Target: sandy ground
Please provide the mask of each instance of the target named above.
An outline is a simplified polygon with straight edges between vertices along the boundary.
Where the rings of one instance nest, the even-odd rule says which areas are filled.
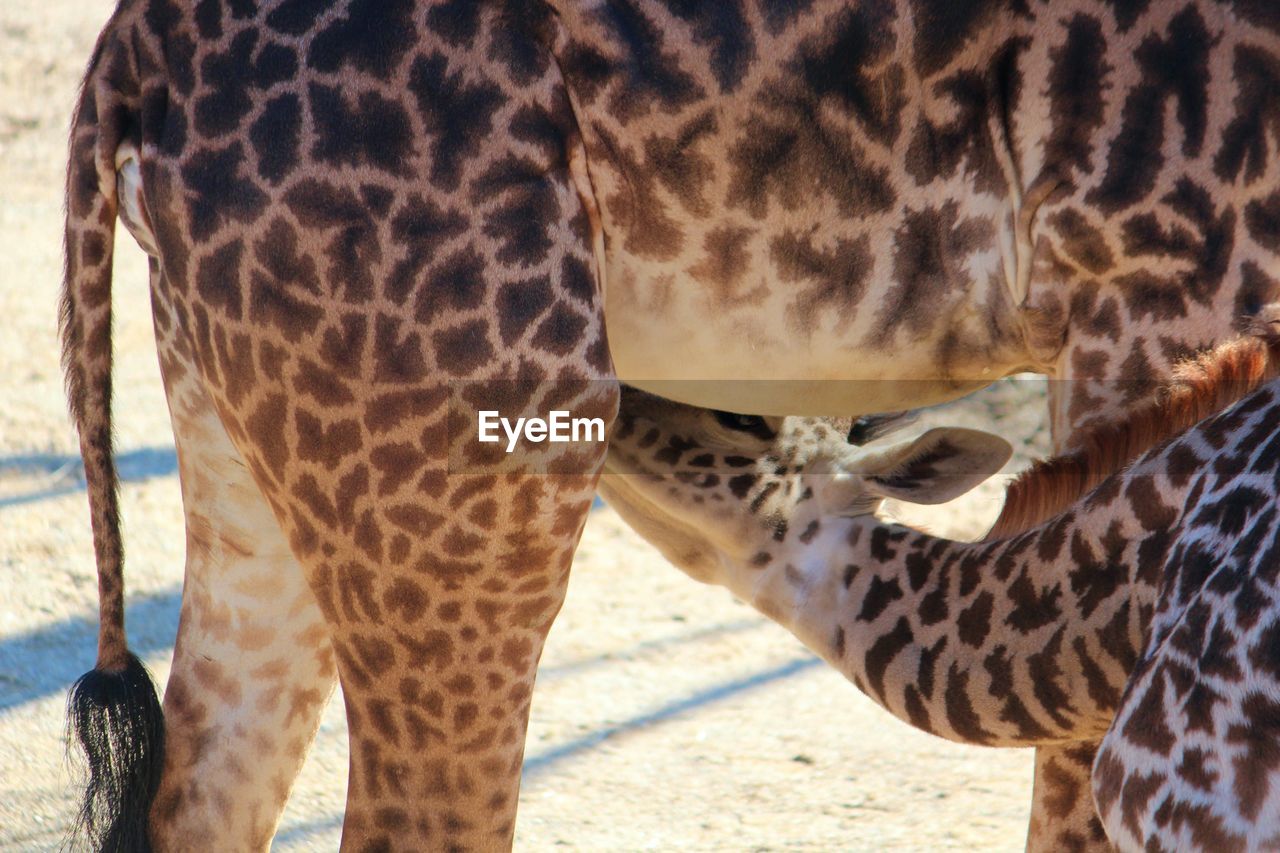
[[[516,844],[521,850],[855,850],[1020,849],[1028,813],[1031,753],[957,746],[920,734],[893,720],[786,635],[720,590],[697,586],[675,571],[606,509],[598,509],[587,526],[566,605],[547,646],[533,710]],[[63,757],[62,708],[66,686],[92,663],[96,598],[86,505],[58,373],[55,310],[60,271],[61,188],[66,124],[81,68],[111,4],[108,0],[5,0],[0,5],[0,404],[0,850],[43,850],[58,845],[74,791]],[[173,449],[151,339],[142,256],[124,237],[117,268],[117,430],[129,563],[131,641],[162,679],[167,672],[180,598],[183,537]],[[341,702],[334,700],[279,829],[279,850],[331,850],[337,847],[345,787],[346,747]],[[1011,471],[1045,449],[1042,383],[1004,383],[962,404],[930,413],[932,422],[992,426],[1019,446]],[[1002,490],[998,478],[971,496],[925,515],[903,515],[955,536],[977,536],[998,510]]]

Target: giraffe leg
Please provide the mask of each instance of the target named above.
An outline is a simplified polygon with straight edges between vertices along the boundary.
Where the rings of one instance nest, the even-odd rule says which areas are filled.
[[[1109,851],[1114,849],[1105,832],[1091,790],[1092,767],[1100,742],[1081,741],[1076,743],[1036,748],[1030,821],[1026,849],[1031,853],[1058,851]],[[1078,434],[1094,415],[1116,417],[1129,405],[1149,393],[1153,385],[1146,375],[1127,382],[1120,379],[1116,365],[1095,366],[1091,359],[1081,354],[1081,346],[1068,339],[1059,355],[1055,378],[1048,383],[1049,424],[1055,453],[1071,448],[1073,435]]]
[[[349,552],[315,563],[313,577],[333,629],[350,730],[351,759],[343,849],[496,849],[511,845],[525,735],[536,668],[544,640],[563,599],[574,547],[592,500],[588,479],[568,488],[525,478],[493,494],[493,482],[457,475],[441,495],[460,507],[462,516],[439,541],[444,552],[428,566],[374,577]],[[445,555],[459,545],[466,551],[457,558]]]
[[[187,533],[187,557],[180,622],[173,665],[164,699],[167,743],[165,769],[151,819],[153,841],[162,850],[189,850],[197,838],[202,849],[267,851],[289,792],[315,734],[321,712],[336,682],[332,648],[323,618],[303,574],[267,504],[236,449],[231,445],[208,396],[178,349],[161,337],[161,359],[177,446]]]
[[[1080,742],[1071,744],[1037,747],[1035,754],[1031,817],[1026,848],[1029,853],[1055,853],[1059,851],[1109,851],[1113,849],[1106,836],[1096,810],[1091,792],[1091,775],[1093,759],[1099,744],[1095,742]]]
[[[1036,747],[1031,812],[1026,848],[1029,853],[1053,853],[1057,851],[1108,851],[1113,849],[1105,834],[1090,790],[1092,763],[1099,744],[1095,742],[1080,742],[1066,745]],[[1049,408],[1052,437],[1056,452],[1070,446],[1073,422],[1081,399],[1088,398],[1088,389],[1083,387],[1087,379],[1049,381]]]
[[[1105,834],[1091,794],[1091,773],[1093,759],[1099,744],[1095,742],[1080,742],[1063,745],[1037,747],[1035,753],[1031,813],[1026,846],[1027,853],[1054,853],[1058,851],[1108,851],[1113,849]],[[1056,379],[1049,382],[1049,420],[1055,453],[1070,446],[1073,425],[1078,417],[1080,400],[1089,398],[1088,382],[1070,371],[1070,362],[1065,360],[1061,367],[1072,379]]]

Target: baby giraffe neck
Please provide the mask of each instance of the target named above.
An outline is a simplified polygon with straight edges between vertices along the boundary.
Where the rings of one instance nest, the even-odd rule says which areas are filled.
[[[914,726],[957,741],[1005,746],[1028,746],[1100,737],[1111,722],[1149,622],[1158,578],[1141,574],[1136,567],[1158,565],[1181,515],[1181,488],[1164,480],[1159,461],[1149,460],[1110,480],[1070,510],[1022,534],[995,542],[959,543],[870,518],[827,518],[772,553],[726,571],[728,587],[763,613],[783,625],[889,711]]]

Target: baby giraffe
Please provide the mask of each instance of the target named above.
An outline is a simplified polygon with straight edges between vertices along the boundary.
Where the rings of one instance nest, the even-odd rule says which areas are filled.
[[[952,498],[1003,464],[1009,450],[999,438],[967,430],[934,430],[912,441],[884,447],[856,447],[830,426],[805,419],[751,419],[689,408],[627,390],[600,491],[631,524],[693,578],[725,586],[798,637],[894,715],[921,729],[964,743],[1027,747],[1102,737],[1092,785],[1109,839],[1124,849],[1276,849],[1280,841],[1280,383],[1273,381],[1276,351],[1255,340],[1222,348],[1195,365],[1155,404],[1103,433],[1076,455],[1040,465],[1012,490],[997,532],[1011,530],[1030,504],[1063,506],[1050,520],[1016,534],[978,543],[955,542],[878,521],[872,514],[884,496],[931,503]],[[1110,475],[1141,447],[1152,447],[1122,470]]]

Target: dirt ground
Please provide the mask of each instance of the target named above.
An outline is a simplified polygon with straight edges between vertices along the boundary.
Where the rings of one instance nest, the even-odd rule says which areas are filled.
[[[698,586],[670,567],[607,509],[597,509],[586,529],[566,604],[547,645],[533,710],[516,844],[520,850],[858,850],[1021,849],[1027,819],[1031,753],[957,746],[914,731],[887,715],[782,632],[720,590]],[[0,545],[0,850],[42,850],[57,847],[72,803],[72,779],[64,761],[63,708],[65,688],[92,663],[96,598],[86,503],[59,377],[55,320],[61,261],[61,189],[66,125],[81,68],[112,5],[108,0],[5,0],[0,5]],[[181,592],[183,538],[174,453],[151,338],[142,256],[125,235],[120,242],[116,290],[117,432],[127,538],[130,640],[162,680],[167,673]],[[277,850],[336,850],[345,789],[346,747],[341,702],[334,700],[279,828]],[[1019,447],[1011,471],[1045,450],[1043,383],[1015,380],[928,416],[931,422],[991,426]],[[927,514],[900,515],[954,536],[978,536],[1000,508],[1001,477],[973,494]]]

